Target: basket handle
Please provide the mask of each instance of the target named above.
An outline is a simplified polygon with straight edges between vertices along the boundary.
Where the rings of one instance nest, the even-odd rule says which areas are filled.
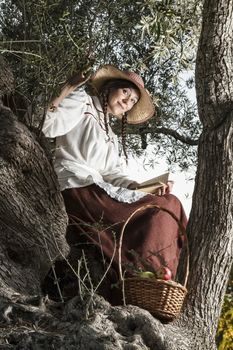
[[[167,209],[162,207],[155,204],[149,204],[141,207],[132,212],[132,213],[125,222],[121,230],[119,242],[119,251],[118,249],[119,257],[119,270],[120,280],[123,281],[122,265],[121,252],[122,246],[123,236],[126,226],[135,214],[143,210],[150,208],[158,208],[158,209],[166,212],[172,216],[172,217],[177,223],[181,233],[180,235],[185,237],[187,252],[187,256],[185,273],[184,286],[185,288],[187,283],[189,271],[189,248],[187,236],[186,231],[184,227],[178,219],[174,213]]]

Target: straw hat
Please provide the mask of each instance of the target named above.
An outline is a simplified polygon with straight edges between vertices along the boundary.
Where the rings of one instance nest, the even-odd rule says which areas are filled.
[[[141,77],[137,74],[131,71],[122,71],[111,65],[104,65],[92,76],[90,82],[98,92],[104,84],[108,81],[112,79],[122,79],[130,81],[136,85],[140,92],[140,97],[139,101],[135,104],[131,110],[127,112],[128,117],[127,119],[128,123],[133,124],[137,124],[145,122],[153,116],[155,112],[155,109],[148,91],[144,87],[144,83]]]

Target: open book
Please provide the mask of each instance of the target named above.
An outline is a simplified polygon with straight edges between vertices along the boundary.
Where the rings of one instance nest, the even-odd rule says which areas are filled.
[[[138,185],[140,186],[137,186],[137,190],[140,191],[150,193],[156,193],[157,190],[165,184],[167,184],[169,176],[169,172],[168,172],[161,175],[143,182]]]

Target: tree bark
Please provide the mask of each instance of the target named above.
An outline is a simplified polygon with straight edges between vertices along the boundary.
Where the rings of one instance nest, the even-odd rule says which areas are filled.
[[[65,238],[67,219],[63,202],[59,189],[55,173],[44,152],[32,133],[14,117],[10,110],[4,107],[0,107],[0,222],[0,282],[0,294],[10,296],[16,293],[30,295],[40,293],[40,283],[56,258],[68,252],[68,248]]]
[[[233,195],[233,129],[232,98],[233,94],[232,71],[232,54],[233,44],[232,37],[233,23],[232,0],[226,1],[208,0],[204,3],[202,32],[200,39],[196,65],[196,81],[197,99],[200,119],[203,124],[203,131],[199,141],[198,156],[198,164],[193,199],[193,203],[188,230],[191,254],[190,275],[188,288],[190,292],[188,297],[186,306],[181,321],[186,322],[193,331],[194,349],[215,349],[215,336],[219,317],[233,259],[233,230],[232,223],[233,205],[232,201]]]

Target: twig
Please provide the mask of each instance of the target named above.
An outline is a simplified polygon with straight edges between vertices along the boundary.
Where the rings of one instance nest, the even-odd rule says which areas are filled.
[[[70,268],[73,273],[74,273],[77,278],[79,278],[78,274],[77,273],[66,257],[64,255],[60,249],[58,245],[55,237],[53,233],[54,240],[58,251],[62,257],[66,262],[67,264]],[[83,282],[81,278],[81,282],[87,291],[90,292],[86,285]]]
[[[51,263],[51,266],[53,274],[55,279],[55,283],[57,287],[60,298],[62,303],[64,303],[64,301],[61,291],[57,276],[54,266],[53,261],[50,254],[48,246],[43,230],[41,230],[45,245],[46,251],[46,252]]]
[[[25,52],[16,50],[0,49],[0,51],[2,54],[7,53],[14,53],[21,54],[30,55],[38,58],[43,59],[41,56],[30,52],[26,52],[25,50]]]

